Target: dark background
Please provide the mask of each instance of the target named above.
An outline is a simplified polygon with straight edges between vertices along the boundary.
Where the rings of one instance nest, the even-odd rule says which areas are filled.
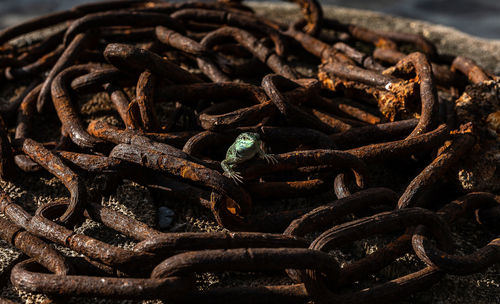
[[[323,5],[331,4],[360,9],[373,10],[404,17],[424,20],[453,27],[470,34],[487,38],[500,39],[500,0],[382,0],[378,1],[352,0],[320,0]],[[77,4],[94,1],[82,0],[0,0],[0,28],[19,23],[25,19],[59,10],[70,8]]]

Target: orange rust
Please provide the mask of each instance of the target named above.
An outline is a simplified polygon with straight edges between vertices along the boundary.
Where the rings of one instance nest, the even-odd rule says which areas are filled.
[[[335,77],[329,77],[328,73],[321,71],[317,73],[323,87],[335,92],[339,90],[344,91],[345,94],[351,94],[358,97],[363,96],[372,98],[377,101],[380,112],[390,121],[393,121],[400,118],[411,118],[410,112],[413,112],[412,109],[408,109],[408,103],[406,102],[415,98],[417,90],[417,83],[410,80],[406,80],[390,84],[389,91],[387,91],[378,89],[364,84]]]
[[[396,49],[395,43],[390,40],[381,37],[375,42],[375,46],[379,48],[386,49]]]
[[[190,178],[188,179],[198,180],[196,174],[194,174],[193,170],[188,166],[183,166],[180,171],[180,176],[184,178]]]
[[[489,114],[486,120],[490,129],[496,132],[497,134],[500,133],[500,111],[498,111]]]
[[[450,134],[473,134],[475,129],[474,125],[472,122],[468,122],[468,123],[463,124],[457,129],[450,131]]]

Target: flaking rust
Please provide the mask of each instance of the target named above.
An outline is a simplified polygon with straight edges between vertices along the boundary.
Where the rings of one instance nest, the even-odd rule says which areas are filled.
[[[182,303],[357,303],[397,301],[430,287],[448,274],[465,275],[480,273],[500,262],[498,238],[463,255],[454,251],[451,227],[466,216],[491,229],[499,222],[500,198],[492,193],[471,191],[499,191],[500,80],[464,56],[441,56],[433,43],[420,35],[381,31],[324,17],[318,0],[291,0],[302,8],[302,18],[288,24],[258,16],[241,1],[175,2],[128,0],[87,4],[45,16],[0,31],[0,78],[10,85],[28,84],[22,94],[0,104],[0,178],[16,183],[29,174],[35,179],[46,170],[68,189],[67,197],[35,206],[31,192],[21,200],[12,198],[0,188],[0,237],[30,258],[15,264],[9,274],[13,286],[25,292],[53,294],[62,302],[73,296],[130,299],[164,299]],[[183,223],[159,230],[99,203],[127,179],[147,187],[155,198],[168,205],[170,222],[198,216],[199,211],[219,225],[220,232],[203,232]],[[194,278],[197,274],[246,271],[253,282],[232,288],[227,284],[201,288]],[[349,263],[329,253],[376,234],[385,241],[367,255]],[[122,235],[115,240],[101,239],[82,233],[79,225],[88,219]],[[29,44],[10,44],[11,40],[60,24],[58,28]],[[405,255],[423,261],[424,268],[404,275],[399,259]],[[272,285],[259,284],[263,272],[283,276]],[[380,273],[388,266],[398,268],[397,276],[388,279]],[[333,30],[339,40],[325,42],[323,30]],[[407,55],[399,49],[409,43],[416,51]],[[78,257],[67,256],[69,250],[79,253]],[[128,244],[116,244],[123,236]],[[95,107],[89,112],[88,98]],[[455,191],[459,182],[464,192]]]
[[[500,144],[499,114],[500,108],[500,87],[499,83],[500,79],[497,76],[495,80],[489,80],[470,85],[460,97],[455,101],[457,112],[457,116],[459,123],[469,121],[473,123],[473,132],[476,137],[478,142],[474,147],[471,155],[463,164],[459,165],[458,178],[462,187],[468,191],[497,191],[499,188],[500,174],[499,176],[500,156],[499,152]]]

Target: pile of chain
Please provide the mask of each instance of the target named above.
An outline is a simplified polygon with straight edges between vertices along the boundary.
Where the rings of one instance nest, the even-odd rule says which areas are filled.
[[[304,303],[352,303],[383,302],[403,298],[434,284],[447,274],[466,275],[480,272],[500,261],[500,238],[467,255],[456,255],[450,229],[457,219],[473,216],[482,225],[500,220],[500,198],[492,193],[464,191],[457,178],[459,160],[494,140],[487,126],[497,123],[498,105],[485,115],[457,115],[455,102],[466,90],[488,87],[482,98],[497,84],[495,77],[464,57],[438,54],[434,45],[420,35],[377,31],[324,18],[317,0],[293,0],[301,7],[303,18],[289,25],[260,17],[239,1],[168,3],[156,1],[125,0],[88,4],[28,21],[0,32],[0,71],[4,82],[31,82],[17,99],[2,105],[0,178],[10,181],[19,169],[26,172],[48,171],[60,180],[69,191],[69,199],[41,205],[34,215],[25,211],[2,190],[0,201],[0,237],[31,258],[12,267],[11,283],[21,290],[54,295],[136,299],[165,299],[173,302]],[[204,206],[220,226],[236,232],[160,232],[141,222],[96,203],[95,195],[89,195],[85,179],[93,174],[103,174],[120,182],[125,179],[162,191],[165,197]],[[194,273],[232,271],[257,273],[285,270],[295,285],[228,287],[200,290],[195,284]],[[224,175],[220,164],[229,146],[243,132],[257,132],[277,163],[256,157],[236,165],[244,180],[241,185]],[[416,272],[355,291],[352,283],[365,280],[408,252],[414,254],[427,266]],[[106,91],[120,121],[114,125],[102,120],[83,121],[78,101],[81,96]],[[87,217],[137,241],[133,249],[119,248],[72,230]],[[359,260],[345,265],[329,252],[374,235],[394,236],[392,241]],[[254,214],[252,204],[292,198],[305,198],[301,208]],[[60,120],[61,130],[33,130],[34,121],[47,118]],[[337,199],[323,205],[307,204],[308,198],[324,193],[335,193]],[[11,43],[17,38],[37,31],[46,33],[31,43]],[[38,142],[33,137],[43,131],[58,137]],[[69,248],[81,256],[69,257],[51,244]]]

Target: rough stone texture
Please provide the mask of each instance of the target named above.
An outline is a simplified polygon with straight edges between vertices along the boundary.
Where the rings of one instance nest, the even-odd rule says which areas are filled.
[[[498,73],[500,69],[500,41],[491,41],[475,38],[446,27],[407,19],[391,17],[377,13],[334,7],[325,7],[325,15],[343,21],[378,29],[415,32],[422,33],[437,44],[440,52],[459,54],[469,56],[487,68]],[[153,226],[157,226],[158,206],[166,206],[175,211],[174,221],[169,231],[221,231],[207,211],[198,206],[187,205],[180,201],[169,201],[143,187],[130,182],[125,182],[105,195],[94,200]],[[488,269],[485,273],[462,277],[448,276],[429,290],[413,295],[402,303],[500,303],[498,297],[500,293],[500,264]],[[67,191],[59,181],[47,173],[27,174],[21,173],[11,182],[0,181],[0,187],[29,212],[33,214],[37,207],[50,201],[67,197]],[[21,292],[12,287],[9,281],[10,268],[18,261],[20,254],[5,242],[0,242],[0,280],[1,296],[22,303],[40,303],[47,299],[45,296]],[[208,273],[197,276],[200,288],[208,288],[218,286],[277,284],[290,283],[284,276],[276,275],[258,276],[251,274]],[[453,230],[459,254],[466,254],[484,245],[494,237],[490,232],[472,223],[465,221]],[[112,109],[104,94],[99,94],[93,98],[82,98],[80,105],[86,121],[99,117],[111,123],[118,124],[117,114],[102,115]],[[129,248],[133,245],[133,241],[97,223],[88,220],[81,226],[76,228],[77,233],[83,233],[118,246]],[[378,275],[378,279],[392,278],[415,270],[423,265],[413,256],[405,256]],[[252,3],[253,7],[260,13],[290,20],[296,16],[298,10],[294,5]],[[40,140],[53,138],[61,126],[58,122],[38,116],[34,128],[37,132],[34,137]],[[355,253],[333,252],[336,256],[346,261],[357,258],[359,254],[370,253],[378,247],[373,241],[356,244]],[[68,303],[164,303],[161,301],[120,301],[97,299],[68,298]],[[256,206],[256,212],[278,209],[285,205],[290,209],[304,202],[288,200],[277,204],[260,204]],[[13,88],[0,84],[0,96],[9,99],[15,95]],[[90,191],[103,185],[101,177],[87,177]],[[310,204],[317,205],[329,199],[309,199]],[[67,255],[74,255],[75,253],[57,246]]]
[[[495,81],[488,81],[473,85],[468,86],[463,94],[455,101],[458,119],[460,123],[472,121],[474,123],[475,133],[478,134],[478,142],[472,150],[468,158],[459,165],[459,172],[458,179],[465,190],[470,191],[491,191],[498,192],[500,189],[500,156],[499,150],[500,146],[500,77]]]

